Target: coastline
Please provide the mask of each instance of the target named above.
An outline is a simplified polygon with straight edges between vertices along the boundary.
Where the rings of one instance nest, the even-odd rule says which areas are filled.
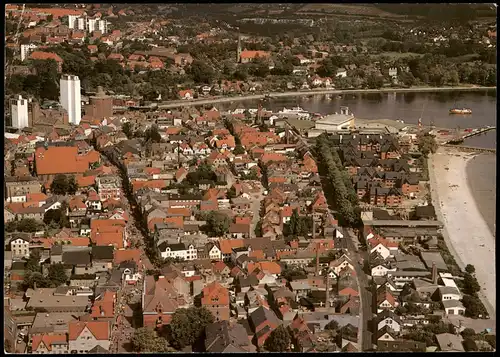
[[[469,189],[473,194],[480,213],[486,222],[492,234],[495,235],[496,207],[496,155],[483,153],[472,158],[467,164],[466,170]]]
[[[467,164],[477,153],[464,153],[452,148],[445,148],[441,147],[428,160],[431,191],[432,199],[438,219],[444,223],[443,236],[447,247],[459,266],[463,270],[468,263],[475,266],[477,279],[481,287],[479,296],[487,309],[491,319],[496,317],[495,305],[496,301],[495,254],[495,239],[480,211],[475,199],[474,193],[469,185],[469,178],[466,173]]]
[[[421,87],[399,88],[369,89],[317,89],[301,91],[280,92],[276,92],[265,94],[260,94],[229,97],[218,97],[203,99],[183,100],[169,101],[157,106],[157,108],[162,109],[175,108],[180,107],[222,103],[264,99],[271,96],[271,99],[287,97],[294,97],[320,95],[333,94],[358,94],[381,93],[407,93],[442,92],[465,91],[481,91],[496,90],[496,87],[461,86],[455,87]]]

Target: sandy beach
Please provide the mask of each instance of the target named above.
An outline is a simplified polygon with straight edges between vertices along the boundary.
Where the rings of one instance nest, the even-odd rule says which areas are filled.
[[[441,147],[429,160],[429,172],[433,203],[439,219],[445,224],[443,235],[448,248],[462,269],[468,264],[474,265],[476,269],[476,276],[482,288],[480,295],[489,312],[491,318],[495,317],[496,290],[495,267],[495,239],[475,200],[475,195],[468,183],[467,170],[467,163],[478,154],[461,152],[456,149]]]

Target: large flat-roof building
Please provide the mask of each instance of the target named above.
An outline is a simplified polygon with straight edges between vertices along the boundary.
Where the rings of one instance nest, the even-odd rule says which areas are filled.
[[[353,114],[349,112],[349,107],[341,107],[341,112],[329,115],[315,122],[315,127],[308,132],[308,137],[316,137],[320,135],[325,132],[330,133],[334,133],[340,131],[347,130],[351,129],[355,127],[355,118]]]

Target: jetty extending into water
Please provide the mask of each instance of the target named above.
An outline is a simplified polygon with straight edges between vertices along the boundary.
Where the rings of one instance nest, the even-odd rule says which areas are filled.
[[[485,126],[485,127],[473,129],[469,132],[464,132],[461,136],[453,138],[453,139],[443,142],[442,145],[456,144],[460,144],[464,139],[475,136],[480,135],[491,130],[496,130],[496,126]]]
[[[496,149],[482,148],[460,145],[444,144],[441,146],[445,147],[454,148],[460,151],[468,152],[495,153],[496,153]]]

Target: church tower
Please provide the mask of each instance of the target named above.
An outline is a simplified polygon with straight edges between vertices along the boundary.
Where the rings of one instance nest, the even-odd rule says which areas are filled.
[[[237,54],[237,63],[240,63],[241,57],[240,59],[241,53],[241,36],[239,33],[238,37],[238,41]]]

